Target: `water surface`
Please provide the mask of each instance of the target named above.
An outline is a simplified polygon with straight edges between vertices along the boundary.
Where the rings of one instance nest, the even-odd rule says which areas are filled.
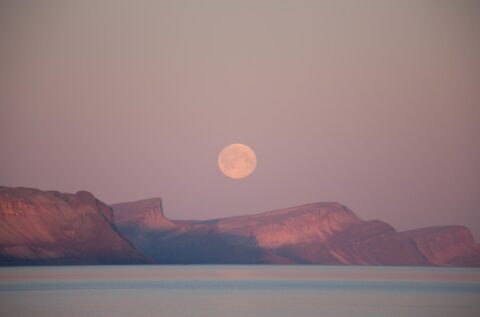
[[[209,266],[81,266],[59,267],[12,267],[0,269],[0,316],[7,317],[21,316],[76,317],[94,316],[98,317],[149,316],[176,317],[258,317],[262,316],[291,317],[395,316],[424,317],[430,316],[461,317],[480,317],[480,269],[452,268],[327,266],[251,266],[213,265]]]

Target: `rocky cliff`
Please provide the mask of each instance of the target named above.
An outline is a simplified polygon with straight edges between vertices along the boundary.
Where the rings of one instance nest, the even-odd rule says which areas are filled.
[[[480,266],[480,248],[466,227],[458,226],[431,227],[399,232],[388,224],[379,220],[364,221],[343,205],[334,202],[316,203],[256,214],[203,221],[180,221],[170,220],[164,215],[161,198],[155,198],[112,205],[113,210],[86,191],[70,194],[26,188],[9,188],[0,186],[0,265],[23,264],[77,264],[144,263],[147,258],[149,262],[178,264],[201,263],[288,264],[392,265],[475,266]]]
[[[480,245],[476,244],[469,229],[462,226],[445,226],[441,227],[430,227],[407,231],[403,233],[414,241],[415,245],[426,259],[433,265],[464,266],[480,266]]]
[[[110,205],[115,211],[114,218],[115,216],[115,223],[125,229],[127,228],[133,230],[133,229],[150,230],[164,230],[172,228],[176,226],[164,216],[161,198],[153,198],[131,202]]]
[[[398,232],[387,223],[377,220],[365,221],[356,216],[352,211],[338,203],[316,203],[251,215],[201,221],[171,221],[166,218],[161,207],[161,199],[153,199],[113,205],[116,220],[119,228],[140,250],[160,263],[283,263],[369,265],[424,265],[447,266],[480,266],[480,246],[476,244],[467,228],[456,226],[435,227],[419,229],[405,232]],[[151,219],[155,219],[155,225],[149,225]]]
[[[90,192],[82,191],[72,194],[67,194],[54,191],[44,191],[28,188],[9,188],[0,186],[0,264],[96,264],[119,263],[137,263],[144,262],[144,258],[129,241],[122,236],[115,226],[111,208],[95,198]]]
[[[280,210],[257,214],[244,216],[220,219],[216,220],[216,226],[219,232],[228,234],[233,236],[248,237],[254,237],[256,242],[259,247],[271,249],[289,245],[293,245],[309,243],[313,241],[324,241],[353,225],[362,222],[351,210],[337,203],[316,203]]]

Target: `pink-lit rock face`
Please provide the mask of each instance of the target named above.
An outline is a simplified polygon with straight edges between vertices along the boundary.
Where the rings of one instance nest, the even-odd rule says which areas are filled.
[[[424,255],[429,262],[435,265],[460,266],[470,266],[474,264],[480,264],[480,245],[476,244],[469,229],[462,226],[444,226],[442,227],[432,227],[406,231],[405,234],[413,239],[420,252]]]
[[[309,245],[301,246],[294,246],[285,250],[290,256],[294,256],[300,260],[309,263],[347,264],[370,265],[430,265],[415,246],[412,240],[401,233],[397,232],[393,227],[388,224],[378,220],[364,221],[353,224],[320,244],[312,241]]]
[[[143,200],[131,202],[114,204],[111,206],[115,212],[115,223],[119,226],[132,229],[136,228],[146,230],[162,230],[171,229],[176,226],[164,216],[161,198],[152,198]]]
[[[219,232],[246,237],[255,237],[258,246],[266,248],[276,248],[284,246],[302,244],[313,242],[327,241],[331,237],[348,227],[361,221],[354,213],[344,206],[337,203],[315,203],[291,208],[274,211],[252,215],[228,218],[218,220],[217,227]]]
[[[467,228],[459,226],[429,227],[399,233],[390,225],[379,220],[364,221],[346,207],[336,203],[316,203],[256,214],[203,221],[176,221],[167,219],[163,213],[161,198],[155,198],[113,205],[113,210],[86,191],[69,194],[25,188],[14,188],[0,187],[0,264],[88,264],[111,263],[140,263],[146,258],[157,263],[183,264],[198,263],[292,264],[415,265],[457,266],[480,266],[480,245],[476,244]]]
[[[113,214],[110,207],[98,200],[90,192],[82,191],[72,194],[66,194],[53,191],[43,191],[27,188],[14,188],[0,187],[0,262],[5,263],[33,264],[94,263],[136,263],[144,260],[132,244],[119,233],[113,222]]]
[[[326,264],[387,265],[480,266],[480,247],[474,242],[468,229],[463,227],[453,226],[419,229],[406,232],[398,232],[390,225],[379,220],[364,221],[359,218],[348,208],[337,203],[316,203],[257,214],[204,221],[168,221],[161,210],[161,202],[159,198],[113,205],[116,221],[119,228],[143,253],[161,263],[213,263]],[[156,219],[157,228],[150,223],[151,219]]]

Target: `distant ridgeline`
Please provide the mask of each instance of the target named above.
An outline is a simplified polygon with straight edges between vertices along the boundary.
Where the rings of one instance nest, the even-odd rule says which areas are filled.
[[[480,245],[476,244],[469,230],[462,226],[427,227],[398,233],[391,225],[379,220],[363,221],[347,208],[337,203],[317,203],[257,214],[204,221],[177,221],[167,219],[163,213],[161,198],[155,198],[132,202],[116,204],[109,207],[85,191],[69,194],[25,188],[0,187],[0,265],[89,264],[124,264],[147,263],[170,264],[297,264],[451,266],[480,266]]]

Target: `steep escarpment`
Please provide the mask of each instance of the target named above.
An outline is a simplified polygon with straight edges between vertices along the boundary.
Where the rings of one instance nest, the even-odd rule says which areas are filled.
[[[161,264],[225,264],[321,264],[344,265],[422,265],[445,266],[480,266],[480,246],[474,240],[468,228],[460,226],[431,227],[399,232],[389,224],[379,220],[364,221],[346,207],[336,202],[315,203],[249,215],[200,221],[190,220],[169,220],[165,215],[160,197],[107,206],[88,192],[82,191],[72,194],[26,188],[0,187],[0,265],[37,264],[81,264],[142,263],[146,261]]]
[[[411,239],[400,232],[397,232],[391,225],[379,220],[372,220],[370,221],[364,221],[348,228],[342,232],[328,243],[328,248],[333,256],[342,264],[388,265],[428,265],[430,264],[421,253]]]
[[[217,228],[215,221],[171,221],[166,218],[163,212],[162,203],[160,197],[132,202],[113,204],[112,207],[114,211],[116,224],[121,232],[147,257],[155,259],[157,263],[167,264],[190,263],[204,264],[209,263],[259,263],[264,252],[253,243],[245,242],[249,238],[235,237],[235,243],[232,243],[231,237],[227,234],[222,234]]]
[[[215,222],[219,232],[230,234],[231,236],[254,237],[258,246],[266,248],[274,248],[282,246],[309,243],[313,241],[326,241],[332,236],[361,221],[354,213],[344,206],[337,203],[315,203],[258,214],[236,217],[219,219]]]
[[[110,205],[115,211],[115,223],[120,227],[132,230],[136,229],[145,230],[157,230],[170,229],[176,226],[166,218],[163,212],[162,201],[160,197],[131,202],[121,203]]]
[[[359,265],[425,265],[448,266],[480,266],[480,251],[467,228],[455,226],[439,228],[426,228],[403,232],[398,232],[390,225],[379,220],[364,221],[343,205],[334,202],[316,203],[256,214],[203,221],[170,221],[164,216],[160,199],[113,205],[116,220],[119,228],[143,253],[161,263],[266,263],[270,264],[285,263]],[[148,224],[150,219],[155,219],[156,226]]]
[[[415,245],[414,241],[407,236],[398,232],[390,225],[378,220],[364,221],[359,218],[348,208],[338,203],[314,203],[255,215],[221,219],[216,222],[219,231],[234,236],[250,237],[260,247],[271,255],[297,263],[336,264],[377,265],[428,265],[429,263]],[[267,258],[267,262],[273,261]]]
[[[0,187],[0,264],[86,264],[121,263],[138,263],[144,261],[144,257],[137,251],[133,245],[120,234],[115,225],[111,208],[95,198],[90,192],[82,191],[72,194],[67,194],[54,191],[44,191],[28,188],[16,188]]]
[[[419,250],[426,259],[431,263],[435,265],[456,266],[471,266],[480,265],[480,245],[476,244],[469,229],[463,226],[444,226],[440,227],[431,227],[412,230],[403,233],[412,239]]]

